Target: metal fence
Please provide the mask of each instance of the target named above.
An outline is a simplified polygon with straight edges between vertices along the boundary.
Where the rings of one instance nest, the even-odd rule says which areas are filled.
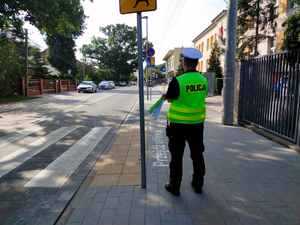
[[[292,52],[283,52],[245,60],[241,64],[241,73],[243,81],[243,96],[242,94],[243,114],[242,119],[245,121],[255,125],[277,135],[295,143],[299,145],[300,133],[299,103],[300,89],[300,51],[294,51]]]

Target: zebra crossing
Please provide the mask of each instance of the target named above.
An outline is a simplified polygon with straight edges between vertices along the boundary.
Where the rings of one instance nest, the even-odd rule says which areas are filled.
[[[25,187],[61,187],[68,179],[76,169],[91,152],[104,137],[112,127],[94,127],[68,149],[65,151],[52,162],[37,174],[25,184]],[[25,146],[18,148],[13,148],[12,152],[9,147],[9,145],[39,131],[45,129],[45,127],[33,124],[17,132],[8,134],[0,138],[0,179],[4,176],[46,149],[52,145],[60,141],[65,137],[80,127],[61,127],[41,137],[38,137],[33,141]]]

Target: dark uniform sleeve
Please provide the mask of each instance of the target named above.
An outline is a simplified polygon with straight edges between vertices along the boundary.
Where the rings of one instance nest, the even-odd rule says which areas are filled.
[[[177,78],[174,77],[169,84],[169,86],[166,94],[166,98],[168,99],[177,100],[179,98],[180,90],[179,84]]]

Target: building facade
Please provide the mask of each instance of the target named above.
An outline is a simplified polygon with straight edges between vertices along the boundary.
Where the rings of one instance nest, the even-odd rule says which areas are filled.
[[[177,68],[178,68],[180,61],[179,63],[180,56],[180,52],[181,54],[182,50],[184,47],[180,48],[175,48],[169,51],[163,59],[165,62],[166,60],[166,74],[165,78],[169,79],[168,80],[172,79],[173,76],[175,76]]]
[[[222,43],[221,39],[226,38],[227,16],[227,10],[223,10],[213,19],[211,25],[209,26],[195,38],[192,42],[193,43],[191,47],[193,47],[199,50],[203,53],[203,57],[199,60],[197,68],[198,71],[203,73],[207,71],[208,67],[208,62],[214,44],[216,41],[221,49],[225,49],[225,47]],[[290,0],[276,0],[276,4],[274,6],[274,12],[279,16],[276,20],[277,24],[276,33],[274,34],[270,31],[266,32],[270,37],[259,43],[258,47],[258,51],[260,55],[265,55],[277,52],[282,52],[281,48],[283,43],[285,29],[282,25],[284,21],[286,21],[289,16],[295,13],[298,13],[300,9],[295,3],[291,3]],[[179,59],[182,48],[175,48],[167,53],[163,60],[166,61],[167,78],[173,77],[175,75],[177,68],[179,64]],[[221,66],[224,73],[225,56],[223,53],[220,57]],[[254,49],[247,48],[246,51],[250,52],[250,56]],[[254,32],[254,28],[248,31],[248,35]]]
[[[208,68],[208,61],[210,57],[211,52],[215,42],[217,42],[220,48],[226,48],[222,45],[221,38],[226,38],[227,16],[227,10],[224,10],[216,16],[212,21],[211,25],[208,27],[193,40],[193,47],[199,50],[203,55],[203,57],[199,59],[197,70],[200,72],[206,72]],[[222,69],[224,66],[225,59],[224,55],[221,55],[220,60]]]

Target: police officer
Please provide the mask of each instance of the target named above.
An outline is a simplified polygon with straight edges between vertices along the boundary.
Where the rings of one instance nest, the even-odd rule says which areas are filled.
[[[198,50],[193,48],[186,48],[182,50],[183,58],[183,67],[185,71],[183,75],[175,77],[171,80],[166,94],[162,95],[163,99],[171,103],[167,117],[170,122],[170,134],[168,134],[169,140],[169,150],[171,155],[169,181],[165,185],[166,190],[176,196],[180,195],[180,189],[182,178],[182,159],[186,142],[188,143],[190,150],[190,156],[193,162],[193,175],[191,185],[196,193],[202,193],[202,188],[204,180],[205,171],[205,167],[203,155],[204,150],[203,137],[204,123],[206,114],[205,103],[205,99],[208,85],[207,80],[196,71],[196,67],[198,63],[198,59],[202,57],[202,53]]]

